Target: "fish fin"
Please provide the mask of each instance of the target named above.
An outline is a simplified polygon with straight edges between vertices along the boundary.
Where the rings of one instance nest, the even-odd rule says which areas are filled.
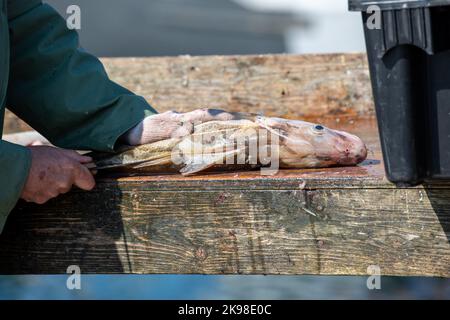
[[[207,162],[209,163],[201,162],[197,162],[199,163],[194,162],[188,164],[180,170],[180,173],[184,176],[186,176],[194,174],[205,170],[214,166],[214,162]]]
[[[228,158],[228,157],[236,155],[243,150],[242,148],[240,149],[236,149],[231,151],[223,152],[219,153],[213,157],[209,158],[205,161],[205,157],[200,158],[198,161],[194,160],[183,167],[180,171],[181,174],[185,176],[195,174],[208,169],[216,165],[220,162],[223,163],[223,160]]]
[[[264,117],[257,117],[256,122],[259,126],[265,129],[275,135],[287,140],[290,139],[284,130],[278,129],[276,130],[267,125],[260,119]]]

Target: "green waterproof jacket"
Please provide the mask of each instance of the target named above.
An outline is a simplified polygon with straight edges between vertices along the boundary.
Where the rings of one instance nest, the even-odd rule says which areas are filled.
[[[5,106],[57,146],[69,149],[105,151],[113,151],[119,137],[147,116],[156,112],[142,98],[109,80],[105,71],[98,59],[79,48],[77,33],[68,29],[65,20],[51,7],[38,0],[0,0],[1,15],[0,20],[0,138],[2,134]],[[28,175],[30,164],[30,155],[27,148],[9,143],[0,139],[0,233],[8,216],[18,200]]]

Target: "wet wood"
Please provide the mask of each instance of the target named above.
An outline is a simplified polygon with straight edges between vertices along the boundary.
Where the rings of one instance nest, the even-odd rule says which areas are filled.
[[[370,265],[380,266],[382,275],[450,277],[450,185],[445,183],[409,188],[398,188],[386,181],[369,87],[367,66],[363,55],[328,55],[323,56],[197,57],[105,60],[112,78],[143,95],[162,111],[172,108],[183,111],[206,105],[238,111],[263,111],[267,114],[306,119],[357,134],[365,141],[369,149],[369,159],[359,166],[308,170],[284,170],[273,176],[261,176],[259,171],[210,173],[191,177],[183,177],[177,174],[159,174],[147,176],[126,176],[119,174],[100,174],[96,189],[90,193],[75,191],[42,206],[20,203],[11,215],[0,238],[0,274],[47,273],[64,273],[69,265],[79,265],[83,273],[272,274],[365,275]]]
[[[293,118],[309,116],[323,116],[333,114],[337,119],[341,115],[354,116],[373,116],[373,103],[366,56],[361,54],[335,54],[333,55],[300,55],[226,56],[139,58],[131,59],[111,58],[102,59],[111,79],[144,97],[160,112],[169,110],[188,111],[203,107],[219,108],[234,111],[262,112],[266,115]],[[5,120],[5,134],[30,129],[9,112]]]

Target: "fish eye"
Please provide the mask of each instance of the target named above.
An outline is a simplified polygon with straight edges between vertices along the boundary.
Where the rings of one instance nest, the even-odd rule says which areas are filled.
[[[321,132],[325,129],[324,128],[322,125],[315,125],[314,128],[314,130]]]

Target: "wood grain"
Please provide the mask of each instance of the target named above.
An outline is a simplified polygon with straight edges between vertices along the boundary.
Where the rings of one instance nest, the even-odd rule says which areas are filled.
[[[303,189],[299,180],[296,189],[284,190],[277,180],[260,185],[253,180],[254,188],[229,189],[226,180],[212,188],[206,182],[189,191],[173,182],[170,187],[162,190],[156,180],[148,181],[142,178],[140,183],[130,184],[113,180],[101,182],[94,193],[74,192],[44,206],[21,204],[11,217],[0,239],[0,270],[1,274],[32,273],[64,273],[68,265],[78,264],[84,273],[260,274],[366,275],[369,265],[379,265],[383,275],[418,275],[448,277],[450,273],[450,247],[448,238],[450,230],[449,189],[390,189],[328,188]]]
[[[293,118],[312,117],[322,117],[326,115],[354,117],[369,117],[374,115],[372,95],[368,67],[365,54],[333,54],[331,55],[303,55],[223,56],[140,58],[110,58],[102,59],[111,79],[142,96],[160,112],[169,110],[188,111],[203,107],[219,108],[231,111],[262,112],[266,115]],[[26,125],[7,111],[3,133],[11,133],[30,129]]]
[[[284,170],[273,176],[261,176],[258,171],[209,173],[186,178],[176,174],[158,174],[143,176],[103,173],[98,176],[96,189],[89,193],[76,190],[42,206],[20,202],[10,217],[0,238],[0,274],[64,274],[69,265],[79,265],[83,273],[270,274],[366,275],[369,265],[379,265],[382,275],[450,277],[450,184],[443,183],[410,188],[397,188],[385,179],[365,56],[355,55],[191,57],[126,59],[104,59],[105,65],[113,79],[144,96],[160,111],[172,109],[186,111],[205,106],[296,118],[304,118],[359,135],[368,145],[370,158],[359,166],[302,170]]]
[[[164,58],[104,59],[105,65],[112,79],[143,96],[157,109],[163,111],[174,109],[180,111],[185,111],[203,107],[221,108],[232,111],[262,112],[270,116],[295,117],[349,113],[366,116],[368,112],[373,115],[373,103],[368,68],[365,54],[333,54],[331,55],[297,55],[219,56],[195,57],[187,56]]]
[[[360,119],[353,123],[339,122],[339,128],[351,129],[365,140],[370,150],[370,158],[359,166],[301,170],[283,170],[273,176],[261,176],[259,171],[215,172],[185,178],[177,174],[156,174],[148,176],[133,176],[117,173],[103,173],[97,177],[98,185],[92,193],[76,191],[41,206],[20,203],[10,217],[0,240],[0,273],[8,274],[25,273],[64,273],[68,265],[78,264],[84,273],[271,274],[366,275],[369,265],[379,265],[383,275],[450,276],[450,186],[446,183],[410,188],[397,188],[385,179],[375,121]]]

